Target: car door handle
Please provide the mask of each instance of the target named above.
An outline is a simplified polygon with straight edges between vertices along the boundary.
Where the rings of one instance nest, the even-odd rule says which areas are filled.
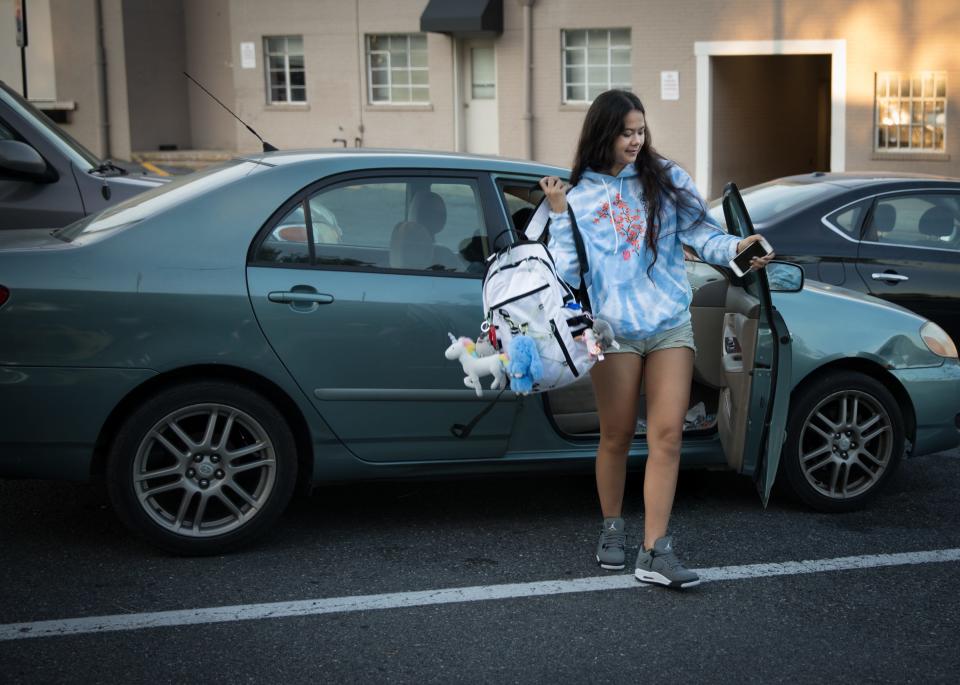
[[[874,273],[870,276],[873,280],[890,281],[905,281],[910,280],[908,276],[895,273]]]
[[[268,293],[268,300],[275,303],[298,304],[331,304],[334,300],[333,295],[313,292],[287,291],[274,291]]]

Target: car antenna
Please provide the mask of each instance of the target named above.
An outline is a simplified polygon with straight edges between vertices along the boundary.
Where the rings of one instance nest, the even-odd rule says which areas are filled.
[[[278,148],[267,142],[253,129],[241,119],[201,84],[186,72],[181,72],[190,80],[192,81],[229,113],[247,128],[253,135],[259,139],[262,144],[264,152],[269,152],[278,151]]]

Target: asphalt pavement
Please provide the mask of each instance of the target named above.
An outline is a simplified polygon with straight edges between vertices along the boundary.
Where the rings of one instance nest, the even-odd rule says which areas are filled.
[[[350,682],[714,682],[956,682],[960,673],[960,529],[960,449],[905,462],[882,496],[863,512],[818,514],[780,493],[764,511],[750,480],[725,472],[683,471],[672,526],[677,548],[688,565],[712,579],[685,593],[642,586],[625,573],[603,573],[592,560],[598,522],[594,484],[590,476],[504,477],[433,482],[365,483],[318,488],[311,497],[296,500],[269,537],[246,551],[212,558],[177,558],[155,550],[127,532],[111,512],[103,485],[0,480],[0,680],[11,683]],[[627,481],[628,557],[635,556],[642,522],[642,473]]]

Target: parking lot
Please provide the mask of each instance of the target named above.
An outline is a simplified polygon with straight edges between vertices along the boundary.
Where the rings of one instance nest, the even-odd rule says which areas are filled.
[[[592,560],[597,515],[593,479],[587,475],[329,486],[295,502],[272,535],[247,551],[227,556],[193,559],[167,556],[132,538],[114,517],[101,484],[0,481],[4,562],[0,571],[0,657],[6,682],[179,682],[186,680],[265,682],[314,679],[321,682],[560,682],[662,680],[778,682],[954,682],[958,666],[960,551],[959,449],[906,462],[881,498],[865,511],[841,515],[814,514],[781,494],[763,511],[750,480],[727,473],[683,472],[672,526],[681,555],[709,581],[686,593],[640,586],[626,573],[601,574]],[[627,533],[640,530],[642,477],[638,472],[628,481]],[[636,553],[638,537],[628,534],[628,556]]]

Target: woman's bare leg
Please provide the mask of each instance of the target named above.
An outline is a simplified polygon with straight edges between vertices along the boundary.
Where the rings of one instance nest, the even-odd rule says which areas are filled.
[[[601,436],[595,467],[597,486],[603,517],[621,517],[625,482],[627,455],[636,431],[637,405],[643,369],[643,359],[638,355],[630,353],[607,354],[604,360],[594,365],[590,373],[596,397]]]
[[[675,493],[679,467],[684,417],[688,409],[693,370],[694,352],[688,348],[669,348],[650,353],[645,360],[645,383],[648,456],[645,469],[644,490],[645,515],[644,520],[644,549],[651,549],[656,541],[667,533]]]

